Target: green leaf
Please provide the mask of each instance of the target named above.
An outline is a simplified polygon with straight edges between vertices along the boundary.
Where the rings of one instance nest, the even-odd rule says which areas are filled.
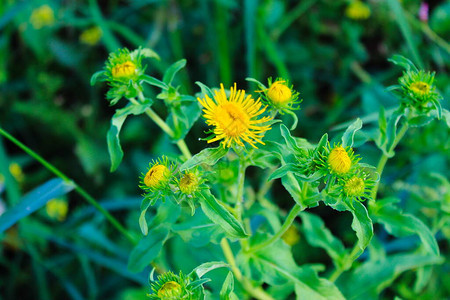
[[[105,72],[106,71],[102,70],[100,71],[99,71],[95,73],[91,76],[90,82],[91,86],[94,86],[97,82],[99,80],[103,81],[106,79],[100,77],[103,76],[104,76]]]
[[[321,218],[309,213],[303,212],[299,214],[302,219],[303,231],[309,244],[313,246],[323,248],[328,254],[332,259],[334,264],[339,268],[344,267],[344,260],[346,256],[347,252],[344,247],[341,241],[334,236],[332,234],[325,225]]]
[[[201,88],[201,93],[204,95],[206,95],[212,99],[214,96],[214,95],[211,89],[207,86],[199,81],[194,82]]]
[[[342,146],[345,147],[350,146],[348,147],[353,147],[354,140],[354,136],[356,132],[362,128],[362,123],[361,119],[357,118],[358,119],[354,122],[347,128],[342,137]]]
[[[431,100],[430,100],[433,104],[435,107],[437,111],[437,114],[439,121],[442,117],[442,107],[440,102],[439,99],[435,98],[431,98]]]
[[[159,226],[152,230],[147,236],[143,237],[140,241],[132,251],[128,263],[128,269],[133,272],[140,272],[152,262],[156,257],[159,253],[163,245],[167,239],[169,234],[169,229],[165,226]]]
[[[195,247],[201,247],[206,245],[209,243],[213,243],[218,244],[224,235],[222,228],[218,225],[210,222],[204,213],[199,209],[195,214],[182,222],[175,224],[170,229],[177,234],[182,238],[184,242],[189,244]]]
[[[267,88],[264,84],[257,80],[253,78],[249,77],[248,77],[244,80],[251,82],[256,83],[259,89],[264,90],[268,89]]]
[[[228,151],[228,148],[224,148],[223,146],[219,146],[216,148],[207,148],[203,150],[198,153],[181,165],[180,170],[182,171],[193,168],[194,167],[201,164],[213,165],[217,163],[217,161],[226,155]]]
[[[393,112],[388,122],[386,131],[387,137],[387,141],[385,149],[381,149],[390,157],[392,157],[392,148],[396,138],[397,132],[397,127],[398,123],[402,117],[403,117],[404,113],[402,108],[400,108]]]
[[[383,290],[387,287],[403,272],[429,265],[438,264],[442,263],[445,259],[431,255],[404,254],[393,255],[381,260],[369,261],[364,263],[347,276],[344,274],[339,278],[338,283],[345,296],[349,299],[361,299],[374,300],[379,299],[379,296]]]
[[[154,58],[158,60],[160,60],[160,58],[158,54],[153,50],[149,48],[140,48],[138,49],[137,49],[132,52],[131,53],[132,56],[139,54],[140,55],[147,58]]]
[[[214,223],[220,225],[225,232],[231,237],[239,238],[243,238],[248,237],[242,225],[223,205],[219,203],[209,190],[203,192],[199,200],[203,211],[208,218]]]
[[[298,169],[297,168],[293,163],[287,163],[276,170],[269,176],[268,181],[283,177],[284,176],[288,173],[290,172],[294,172]]]
[[[257,281],[264,281],[271,285],[279,285],[288,282],[292,282],[297,286],[296,288],[301,295],[302,299],[344,299],[338,288],[331,282],[325,279],[319,278],[316,271],[312,267],[308,266],[299,267],[296,263],[292,255],[291,248],[281,240],[275,241],[275,243],[256,252],[247,253],[243,252],[239,253],[237,259],[240,267],[246,276]],[[268,235],[264,233],[253,236],[251,240],[251,245],[256,245],[267,239]]]
[[[386,115],[384,106],[380,106],[379,115],[378,121],[379,127],[380,138],[377,144],[380,149],[382,148],[386,141],[387,137],[386,131],[387,125]]]
[[[230,271],[227,276],[222,286],[220,293],[220,300],[238,300],[238,298],[234,292],[234,278],[232,272]]]
[[[199,117],[200,117],[201,111],[199,104],[194,98],[189,96],[189,98],[184,97],[185,103],[181,105],[173,106],[169,115],[166,122],[170,127],[174,129],[174,135],[172,139],[175,141],[182,139],[184,139],[187,134]],[[190,101],[186,101],[188,98]]]
[[[299,147],[297,144],[296,140],[292,137],[289,130],[285,125],[281,124],[280,127],[281,134],[285,140],[287,145],[288,149],[292,151],[293,153],[300,154],[303,152]]]
[[[23,197],[20,200],[16,205],[8,209],[5,213],[0,216],[0,233],[4,231],[13,225],[21,219],[31,214],[46,204],[50,200],[66,194],[73,190],[75,186],[72,182],[68,182],[58,178],[50,180],[38,187],[34,189]]]
[[[387,60],[389,61],[404,68],[407,71],[414,70],[412,71],[418,72],[418,70],[411,60],[408,59],[401,55],[396,54]]]
[[[119,134],[123,124],[128,116],[131,114],[135,115],[139,115],[145,112],[145,110],[151,106],[151,103],[138,105],[130,104],[124,108],[116,110],[116,112],[111,120],[111,126],[107,134],[107,139],[108,149],[110,156],[111,162],[111,166],[110,170],[111,172],[115,171],[120,164],[123,157],[123,152],[120,143]]]
[[[226,263],[219,261],[217,262],[210,262],[204,263],[196,267],[191,273],[194,273],[200,278],[207,273],[215,269],[226,267],[224,268],[229,268],[229,265]]]
[[[142,81],[154,86],[158,87],[164,90],[168,90],[169,88],[169,86],[165,83],[149,75],[143,74],[140,78]]]
[[[163,78],[163,82],[167,84],[167,85],[171,85],[172,82],[176,73],[186,66],[186,59],[181,59],[173,64],[168,68],[164,74]]]
[[[434,116],[422,115],[411,118],[412,119],[408,120],[408,125],[412,127],[420,127],[428,125],[434,118]]]
[[[374,221],[385,225],[387,231],[395,236],[406,236],[414,234],[418,235],[427,252],[435,255],[439,255],[439,247],[434,236],[427,226],[419,219],[412,215],[403,213],[400,208],[390,203],[383,205],[383,202],[377,202],[375,207],[371,208],[371,214],[374,218]]]
[[[365,207],[362,203],[358,201],[353,201],[353,207],[349,206],[347,207],[353,215],[353,220],[351,226],[356,233],[358,240],[358,244],[359,248],[363,251],[369,244],[373,236],[373,225],[371,220]]]

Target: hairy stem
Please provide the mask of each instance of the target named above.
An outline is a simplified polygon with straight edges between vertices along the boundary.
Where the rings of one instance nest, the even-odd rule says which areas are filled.
[[[12,142],[20,148],[29,155],[35,159],[51,172],[66,182],[70,182],[75,185],[75,191],[80,195],[90,204],[95,207],[98,211],[104,215],[107,220],[133,244],[137,244],[135,240],[124,227],[120,224],[118,220],[114,217],[106,210],[91,196],[87,192],[58,169],[35,152],[26,146],[7,132],[0,127],[0,134]]]
[[[248,278],[244,277],[239,269],[236,264],[234,256],[229,244],[226,238],[223,238],[220,243],[223,252],[226,260],[229,264],[232,271],[236,279],[240,282],[242,286],[250,295],[256,299],[265,300],[274,300],[274,298],[268,294],[260,287],[256,287],[252,285]]]

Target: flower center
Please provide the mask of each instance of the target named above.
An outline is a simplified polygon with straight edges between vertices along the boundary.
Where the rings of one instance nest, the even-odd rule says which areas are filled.
[[[164,165],[157,164],[150,169],[145,176],[144,180],[144,184],[149,187],[155,187],[159,185],[163,180],[165,176],[167,176],[169,172],[168,168]]]
[[[174,281],[171,281],[164,283],[158,291],[158,297],[163,300],[168,299],[178,299],[178,298],[182,293],[182,289],[180,284]]]
[[[123,78],[132,76],[135,72],[136,71],[136,67],[135,64],[130,61],[128,61],[121,64],[116,65],[112,70],[112,76],[115,78]]]
[[[349,196],[362,196],[364,193],[365,188],[365,184],[363,179],[355,176],[348,180],[345,185],[344,188],[345,193]]]
[[[420,95],[424,95],[429,93],[430,89],[430,85],[424,82],[420,81],[416,82],[414,82],[410,85],[410,89],[415,93]]]
[[[249,127],[249,117],[239,106],[232,102],[227,102],[218,106],[215,118],[221,129],[227,136],[236,137],[247,131]]]
[[[344,174],[348,172],[350,170],[351,166],[351,160],[346,150],[341,146],[332,149],[328,157],[328,163],[332,171],[339,174]]]
[[[181,179],[179,183],[179,186],[182,193],[187,194],[191,194],[196,190],[198,183],[198,181],[196,177],[193,173],[185,173],[183,177]]]
[[[276,104],[283,104],[288,103],[292,96],[292,92],[291,89],[287,86],[282,83],[285,81],[277,81],[273,83],[269,89],[268,94],[268,96],[273,103]]]

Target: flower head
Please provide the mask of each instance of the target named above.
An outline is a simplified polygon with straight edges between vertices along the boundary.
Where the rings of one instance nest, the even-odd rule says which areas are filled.
[[[146,173],[141,175],[140,182],[140,186],[142,189],[152,195],[154,192],[163,191],[169,187],[169,183],[173,173],[173,165],[169,163],[167,157],[161,157],[163,158],[150,162],[149,167]]]
[[[375,181],[372,175],[361,170],[363,169],[358,169],[352,176],[345,178],[339,179],[339,184],[342,196],[349,199],[355,199],[360,201],[364,198],[370,198],[370,192],[374,185]]]
[[[263,99],[264,103],[273,108],[277,110],[281,113],[289,111],[296,110],[300,108],[298,104],[303,100],[298,100],[299,93],[293,89],[293,85],[289,85],[289,81],[282,78],[278,78],[272,83],[272,78],[268,78],[268,83],[269,87],[257,92],[263,92]],[[265,85],[259,84],[263,87]]]
[[[341,146],[337,146],[333,148],[332,148],[329,154],[328,155],[328,160],[327,160],[330,170],[335,173],[340,174],[344,174],[348,172],[350,170],[351,166],[351,160],[346,150]]]
[[[181,273],[181,271],[179,275],[176,275],[170,271],[165,273],[158,276],[156,281],[151,284],[151,294],[147,295],[151,298],[149,299],[160,300],[171,300],[190,299],[193,293],[193,289],[189,285],[190,279]]]
[[[331,174],[339,176],[344,176],[348,175],[360,159],[354,155],[352,148],[348,147],[344,148],[341,144],[335,144],[333,147],[328,143],[320,154],[320,158],[322,167],[325,172]]]
[[[100,27],[96,26],[94,26],[83,31],[80,36],[79,39],[82,43],[92,46],[96,45],[102,37],[103,33]]]
[[[261,140],[265,132],[271,129],[271,125],[262,125],[273,118],[267,116],[257,119],[259,115],[263,114],[266,109],[259,100],[254,100],[251,95],[246,95],[244,90],[237,90],[236,84],[231,88],[229,97],[227,97],[225,90],[222,84],[220,91],[215,91],[214,100],[206,95],[204,99],[197,99],[203,107],[204,116],[207,124],[214,127],[212,130],[213,136],[207,141],[210,143],[221,140],[223,147],[231,147],[234,143],[244,147],[243,140],[255,148],[257,143],[264,144]]]
[[[141,57],[138,55],[134,55],[126,48],[124,48],[110,54],[108,61],[106,65],[106,69],[110,78],[114,81],[125,82],[132,80],[136,80],[139,75],[143,72],[141,62]]]
[[[68,209],[68,202],[63,199],[58,198],[54,198],[47,202],[46,207],[46,211],[48,216],[52,219],[60,221],[64,221],[67,215]]]
[[[201,182],[197,175],[195,173],[191,172],[185,172],[182,176],[178,183],[179,188],[182,193],[188,195],[195,193],[198,189]]]
[[[55,18],[53,9],[49,6],[49,5],[45,4],[35,9],[34,9],[30,17],[30,22],[34,29],[40,29],[44,27],[53,25],[55,22]]]
[[[363,2],[359,0],[354,0],[350,2],[345,11],[346,16],[351,19],[358,20],[364,20],[369,18],[371,14],[371,11],[369,6]]]
[[[437,100],[441,97],[435,92],[435,88],[433,84],[434,80],[434,73],[426,72],[421,70],[419,71],[409,70],[411,71],[404,72],[403,76],[399,78],[399,82],[402,89],[403,98],[404,104],[408,106],[412,106],[420,110],[426,110],[429,103]]]

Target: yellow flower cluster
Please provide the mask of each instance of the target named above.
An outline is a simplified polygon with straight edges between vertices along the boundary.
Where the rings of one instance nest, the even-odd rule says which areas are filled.
[[[30,17],[30,22],[34,29],[40,29],[46,26],[50,26],[54,24],[55,22],[55,18],[53,9],[49,6],[50,5],[45,4],[33,10],[33,11]]]

